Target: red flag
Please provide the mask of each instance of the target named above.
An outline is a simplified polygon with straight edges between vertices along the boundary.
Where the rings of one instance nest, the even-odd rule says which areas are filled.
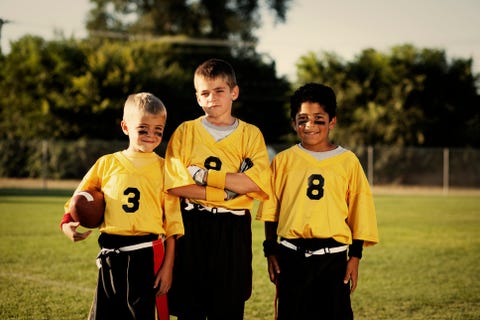
[[[153,241],[154,265],[154,270],[155,274],[157,274],[162,264],[164,257],[164,246],[163,239]],[[168,306],[167,295],[165,294],[156,297],[156,303],[158,318],[160,320],[168,320],[169,318]]]

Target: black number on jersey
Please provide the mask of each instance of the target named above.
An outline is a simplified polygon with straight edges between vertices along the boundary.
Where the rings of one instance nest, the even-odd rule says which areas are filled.
[[[322,175],[318,174],[312,174],[308,179],[308,186],[307,191],[306,193],[308,198],[312,200],[318,200],[322,198],[324,194],[324,179]]]
[[[216,157],[212,156],[211,156],[207,158],[204,163],[204,167],[207,169],[210,169],[220,171],[222,166],[222,163],[220,159]]]
[[[126,204],[122,205],[123,210],[128,213],[132,213],[138,210],[139,208],[140,202],[139,204],[140,198],[140,191],[136,188],[129,187],[124,190],[124,195],[128,195],[128,204]]]

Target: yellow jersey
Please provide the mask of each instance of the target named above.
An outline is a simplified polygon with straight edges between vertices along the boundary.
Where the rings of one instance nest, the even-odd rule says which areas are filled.
[[[186,167],[193,165],[203,168],[218,170],[228,173],[239,172],[241,164],[248,157],[254,165],[244,172],[262,191],[238,196],[230,200],[221,201],[191,200],[195,202],[210,207],[221,207],[232,210],[243,209],[253,209],[253,199],[264,200],[268,198],[269,182],[270,178],[269,159],[263,135],[257,127],[240,120],[237,127],[226,137],[218,141],[209,133],[202,123],[202,117],[184,122],[176,129],[169,141],[166,152],[165,161],[165,190],[195,184]]]
[[[320,161],[297,145],[277,154],[271,163],[272,173],[271,181],[273,193],[269,200],[262,203],[257,213],[257,220],[278,222],[277,236],[289,239],[304,238],[332,238],[341,243],[351,244],[353,239],[364,240],[365,247],[379,242],[375,209],[372,193],[366,177],[359,161],[355,154],[347,150]]]
[[[164,170],[164,159],[154,153],[138,153],[125,155],[122,151],[100,157],[83,178],[76,191],[97,189],[103,192],[106,205],[105,210],[104,220],[100,227],[100,232],[118,235],[135,235],[158,234],[166,237],[183,235],[184,231],[180,209],[179,198],[166,193],[163,188]],[[70,200],[64,205],[67,213]]]

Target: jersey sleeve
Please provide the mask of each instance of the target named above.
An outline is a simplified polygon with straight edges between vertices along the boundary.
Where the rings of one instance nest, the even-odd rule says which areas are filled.
[[[262,191],[258,192],[248,193],[248,196],[261,201],[267,200],[271,193],[270,180],[271,174],[267,149],[266,146],[263,135],[258,128],[254,127],[250,144],[247,148],[248,152],[245,158],[249,158],[252,160],[253,166],[244,172]]]
[[[88,171],[84,176],[74,192],[74,194],[80,191],[87,190],[101,190],[101,179],[99,173],[103,164],[104,157],[100,157],[95,163]],[[67,213],[69,209],[71,198],[64,204],[64,212]]]
[[[186,148],[193,142],[189,141],[185,141],[188,139],[188,129],[185,123],[182,123],[175,131],[172,135],[167,146],[165,158],[165,169],[164,186],[167,191],[170,189],[188,185],[195,184],[186,167],[187,159],[185,158],[187,153],[184,152],[184,148]]]
[[[269,181],[269,190],[273,190],[270,193],[269,198],[259,204],[259,209],[257,212],[256,219],[258,220],[272,222],[278,222],[278,198],[274,188],[275,183],[274,181],[276,174],[275,175],[276,169],[275,170],[276,162],[276,157],[272,161],[270,170],[271,174]]]
[[[166,237],[176,236],[177,238],[184,235],[184,228],[181,214],[180,205],[180,201],[179,197],[174,196],[165,192],[163,193],[164,201],[164,228]]]
[[[379,238],[377,224],[376,213],[373,196],[366,176],[358,159],[352,169],[349,192],[347,196],[348,206],[348,213],[347,222],[352,232],[352,238],[358,240],[364,240],[364,246],[374,245],[379,242]]]

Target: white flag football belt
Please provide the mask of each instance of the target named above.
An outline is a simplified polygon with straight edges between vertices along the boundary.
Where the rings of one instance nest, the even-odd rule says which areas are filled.
[[[306,258],[307,257],[314,255],[321,255],[337,253],[346,251],[348,247],[348,245],[343,245],[345,246],[341,246],[329,248],[324,248],[312,251],[310,250],[304,250],[305,254]],[[290,249],[297,251],[303,251],[303,249],[301,249],[295,245],[285,240],[281,240],[283,241],[280,241],[280,244]]]

